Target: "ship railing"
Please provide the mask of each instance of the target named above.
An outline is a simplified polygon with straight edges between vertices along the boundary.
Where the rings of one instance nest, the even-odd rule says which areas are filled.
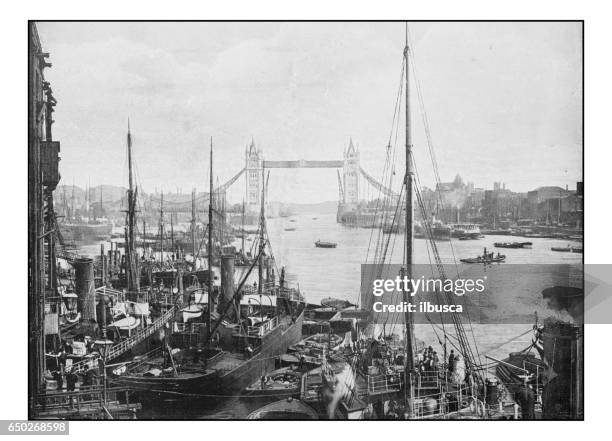
[[[207,325],[204,323],[182,323],[174,322],[174,332],[181,333],[186,333],[197,334],[201,333],[202,328]]]
[[[248,295],[258,295],[259,293],[258,289],[256,286],[252,285],[244,285],[241,289],[241,293]],[[271,283],[265,283],[263,289],[263,295],[274,295],[276,290],[275,286]]]
[[[423,419],[432,418],[447,417],[453,414],[464,414],[467,408],[471,414],[485,419],[486,406],[484,402],[473,394],[472,388],[469,385],[465,384],[452,391],[454,403],[449,399],[442,389],[431,393],[417,395],[414,400],[414,417]]]
[[[401,390],[403,382],[402,379],[402,375],[396,374],[379,374],[377,375],[366,375],[367,382],[368,394],[374,395],[378,394],[387,393],[397,392]]]
[[[111,348],[107,356],[107,361],[113,360],[113,359],[126,352],[134,346],[147,338],[163,327],[166,323],[174,317],[176,307],[172,307],[159,318],[150,325],[145,328],[138,331],[130,337],[111,347]]]
[[[69,366],[66,366],[66,370],[75,373],[82,373],[92,368],[96,368],[98,366],[98,362],[99,354],[95,353],[93,357],[86,358]]]
[[[536,384],[535,382],[536,402],[537,404],[541,405],[542,401],[542,391],[543,385],[541,385],[539,381],[540,379],[540,365],[530,362],[526,360],[523,360],[523,367],[524,371],[528,372],[527,365],[534,366],[536,371],[535,376]]]
[[[283,287],[284,288],[279,288],[279,294],[278,292],[279,297],[285,298],[291,301],[299,302],[301,299],[300,294],[296,289]]]
[[[277,327],[279,323],[277,315],[271,319],[262,323],[260,326],[249,326],[246,328],[248,336],[257,337],[263,337]]]
[[[113,297],[118,300],[117,301],[121,302],[125,301],[125,296],[124,292],[105,286],[102,286],[95,289],[95,291],[96,295]]]
[[[439,375],[440,371],[438,370],[423,370],[417,373],[417,387],[422,388],[436,388],[440,387],[440,379]]]
[[[46,393],[38,394],[37,399],[36,412],[41,413],[62,410],[78,411],[98,407],[102,408],[108,402],[123,402],[128,409],[130,402],[130,389],[119,387],[111,387],[106,389],[102,386],[82,386],[78,390],[62,392],[50,391]]]
[[[138,303],[148,303],[150,302],[152,297],[150,292],[148,291],[125,291],[125,297],[131,301]]]

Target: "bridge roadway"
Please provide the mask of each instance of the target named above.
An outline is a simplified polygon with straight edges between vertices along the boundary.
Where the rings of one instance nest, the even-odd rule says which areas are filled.
[[[263,161],[263,169],[276,169],[287,168],[291,169],[300,168],[344,168],[344,160],[302,160],[280,161]],[[191,200],[181,201],[176,201],[166,200],[164,203],[164,211],[176,213],[187,212],[191,212]],[[382,192],[385,196],[397,197],[398,195],[390,189],[380,183],[360,167],[359,172],[373,187]],[[220,186],[216,188],[215,193],[219,194],[224,192],[241,177],[247,168],[243,168],[230,179]],[[208,195],[204,194],[196,197],[196,211],[202,212],[202,205],[208,204]],[[160,200],[156,197],[152,197],[151,202],[155,203],[158,208]]]
[[[263,164],[264,169],[277,168],[341,168],[345,165],[343,160],[330,160],[326,161],[308,160],[280,161],[265,161],[264,159]]]

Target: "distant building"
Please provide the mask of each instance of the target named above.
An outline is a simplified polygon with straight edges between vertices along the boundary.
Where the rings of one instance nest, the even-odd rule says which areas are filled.
[[[536,188],[534,191],[536,194],[536,202],[539,203],[543,202],[549,199],[557,199],[565,197],[573,193],[561,187],[555,186],[544,186]]]
[[[246,205],[246,211],[250,213],[258,213],[260,209],[263,180],[261,173],[263,166],[263,155],[261,150],[256,147],[253,139],[250,144],[245,148],[246,172],[246,192],[247,196]]]
[[[359,202],[359,178],[360,172],[359,168],[360,160],[360,156],[359,152],[354,145],[352,139],[350,139],[348,148],[344,153],[343,180],[344,192],[344,200],[343,202],[345,210],[354,210]]]

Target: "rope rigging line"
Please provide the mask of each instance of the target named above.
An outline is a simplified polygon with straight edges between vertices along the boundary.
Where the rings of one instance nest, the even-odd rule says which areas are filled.
[[[417,96],[418,100],[426,136],[428,148],[438,189],[441,181],[439,173],[439,169],[436,157],[430,130],[429,122],[426,111],[421,87],[417,72],[414,50],[413,55],[410,60],[417,92]],[[469,311],[468,316],[470,332],[474,343],[479,361],[481,362],[480,355],[476,341],[472,325],[469,319]],[[450,247],[452,256],[457,276],[459,276],[459,272],[454,248],[451,240]],[[459,318],[459,325],[458,332],[465,333],[464,329]],[[436,190],[436,194],[440,203],[442,203],[441,193]],[[434,254],[439,260],[439,254],[437,251],[437,247],[434,247]],[[424,212],[422,217],[427,220],[428,216]],[[433,245],[433,236],[430,232],[430,240]],[[411,41],[411,36],[409,30],[408,35],[409,41]],[[425,208],[421,203],[423,211]]]
[[[403,85],[404,65],[402,64],[398,92],[395,102],[389,141],[386,148],[386,154],[382,174],[382,182],[384,183],[389,180],[388,188],[392,189],[392,179],[394,172],[393,166],[397,140],[398,124],[396,124],[399,114]],[[383,185],[374,187],[378,190],[374,214],[374,222],[376,223],[380,219],[382,226],[387,221],[386,214],[388,206],[392,196],[382,191]],[[385,233],[378,229],[376,236],[375,247],[373,261],[374,263],[378,262],[382,240],[381,233],[383,237]],[[370,261],[370,254],[374,238],[374,229],[371,230],[365,258],[366,262]],[[395,145],[391,148],[391,140],[395,129],[396,135],[396,140]],[[382,208],[383,214],[382,219],[379,213]],[[357,304],[360,302],[360,297],[358,292]],[[362,309],[365,306],[361,305]]]

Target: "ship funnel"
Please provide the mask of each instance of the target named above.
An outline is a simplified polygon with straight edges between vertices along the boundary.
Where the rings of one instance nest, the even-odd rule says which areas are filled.
[[[75,282],[79,308],[83,320],[87,321],[91,319],[96,320],[96,313],[95,290],[94,281],[93,260],[89,258],[78,258],[73,264],[75,271]]]
[[[234,267],[235,255],[233,254],[226,253],[221,256],[221,280],[222,302],[220,302],[220,306],[223,305],[222,308],[224,308],[227,303],[230,302],[234,295],[235,290],[234,283]]]

